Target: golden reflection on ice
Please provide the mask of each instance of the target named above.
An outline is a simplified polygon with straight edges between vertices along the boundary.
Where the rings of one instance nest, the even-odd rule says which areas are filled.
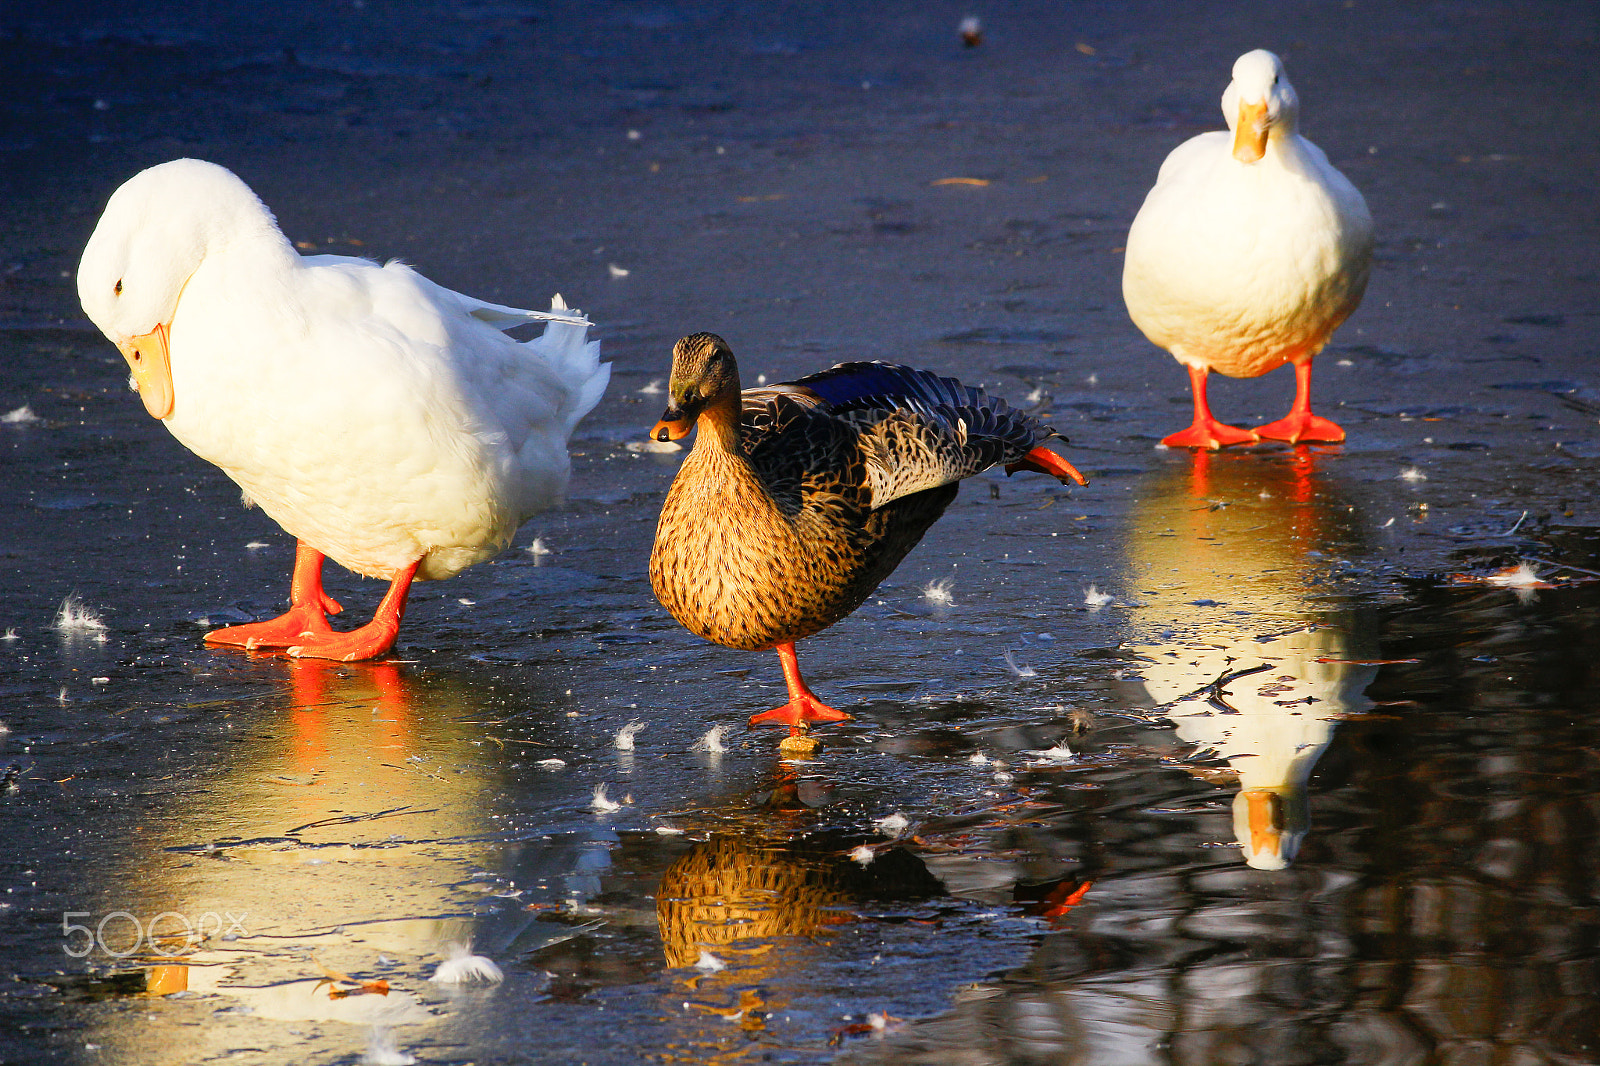
[[[472,941],[471,897],[462,884],[490,861],[490,845],[473,841],[490,830],[496,783],[478,745],[483,732],[469,692],[452,684],[418,684],[394,664],[346,664],[286,659],[288,707],[253,701],[218,711],[236,718],[239,741],[235,756],[186,788],[188,802],[136,841],[115,891],[116,907],[135,916],[165,914],[156,953],[128,953],[120,964],[145,963],[145,994],[214,993],[232,1000],[244,1018],[386,1027],[430,1023],[440,1015],[424,999],[440,997],[425,979],[453,943]],[[171,1037],[156,1027],[96,1035],[110,1048],[143,1033],[152,1042]],[[349,1030],[353,1048],[367,1041],[366,1028]],[[201,1032],[190,1049],[198,1059],[209,1043]],[[218,1034],[217,1053],[239,1036]],[[284,1038],[277,1027],[260,1035],[274,1043]],[[352,980],[330,980],[330,969]],[[185,943],[185,922],[195,930]]]
[[[1292,861],[1310,824],[1306,801],[1306,784],[1340,717],[1369,706],[1362,694],[1377,668],[1363,662],[1354,619],[1331,604],[1318,584],[1330,558],[1353,545],[1359,528],[1355,511],[1317,474],[1315,454],[1303,447],[1285,454],[1193,455],[1160,470],[1142,490],[1129,519],[1130,594],[1140,602],[1144,631],[1128,644],[1142,659],[1137,671],[1147,693],[1197,753],[1212,753],[1227,762],[1240,787],[1234,801],[1234,830],[1248,865],[1265,870],[1283,869]]]
[[[670,1043],[665,1049],[667,1061],[706,1063],[742,1060],[750,1047],[725,1035],[730,1022],[746,1034],[764,1028],[768,1016],[789,1004],[781,989],[792,986],[796,974],[818,971],[828,949],[826,934],[832,928],[856,921],[861,902],[873,898],[908,899],[940,894],[942,888],[923,863],[901,847],[883,848],[868,865],[850,858],[850,850],[832,837],[786,839],[751,833],[715,833],[683,854],[663,874],[656,895],[661,944],[669,967],[688,971],[681,982],[691,997],[682,1003],[686,1011],[718,1018],[722,1027],[701,1038]]]

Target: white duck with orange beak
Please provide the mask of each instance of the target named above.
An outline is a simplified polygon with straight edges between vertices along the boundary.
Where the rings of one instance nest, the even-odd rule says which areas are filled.
[[[1278,56],[1260,49],[1239,57],[1221,103],[1230,131],[1200,134],[1179,146],[1166,159],[1128,234],[1122,289],[1131,319],[1148,338],[1188,367],[1194,399],[1194,424],[1162,441],[1172,447],[1213,448],[1265,439],[1289,441],[1342,441],[1344,430],[1310,411],[1311,361],[1361,301],[1368,279],[1373,243],[1373,221],[1361,193],[1297,130],[1299,103]],[[1232,377],[1258,377],[1287,363],[1296,367],[1296,398],[1287,417],[1252,430],[1221,424],[1211,415],[1206,396],[1207,376],[1212,370]]]
[[[82,256],[77,281],[85,313],[126,356],[145,407],[191,451],[218,466],[298,542],[289,611],[279,618],[208,632],[208,643],[287,649],[290,655],[350,660],[377,657],[394,644],[411,581],[446,578],[504,549],[523,519],[561,499],[571,471],[566,442],[579,419],[597,404],[610,377],[582,318],[556,298],[552,313],[489,304],[436,285],[403,264],[327,255],[301,257],[256,195],[229,170],[200,160],[179,159],[144,170],[114,192]],[[340,608],[321,588],[324,555],[359,573],[391,581],[373,622],[352,632],[335,632],[325,617]],[[544,334],[523,343],[501,331],[536,319],[549,321]]]

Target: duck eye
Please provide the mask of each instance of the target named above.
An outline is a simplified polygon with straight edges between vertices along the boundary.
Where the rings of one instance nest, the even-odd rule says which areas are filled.
[[[120,296],[123,289],[123,284],[121,279],[118,279],[114,286],[114,295]]]

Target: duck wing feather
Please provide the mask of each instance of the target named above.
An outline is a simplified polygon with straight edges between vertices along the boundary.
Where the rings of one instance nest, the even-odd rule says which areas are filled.
[[[863,504],[873,510],[912,494],[963,480],[998,464],[1014,462],[1041,443],[1060,434],[1037,419],[956,380],[909,367],[873,361],[844,363],[792,382],[744,391],[740,438],[747,458],[785,510],[799,510],[803,488],[808,484],[846,495],[861,495]]]

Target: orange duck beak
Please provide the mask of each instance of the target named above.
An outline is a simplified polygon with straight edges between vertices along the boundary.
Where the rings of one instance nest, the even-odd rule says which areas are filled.
[[[137,390],[149,414],[156,419],[165,419],[171,414],[174,406],[174,394],[169,353],[168,326],[164,322],[149,333],[127,340],[118,346],[128,364]]]
[[[650,431],[650,438],[661,442],[676,441],[688,435],[693,429],[695,422],[694,416],[675,406],[665,411],[662,417]]]

